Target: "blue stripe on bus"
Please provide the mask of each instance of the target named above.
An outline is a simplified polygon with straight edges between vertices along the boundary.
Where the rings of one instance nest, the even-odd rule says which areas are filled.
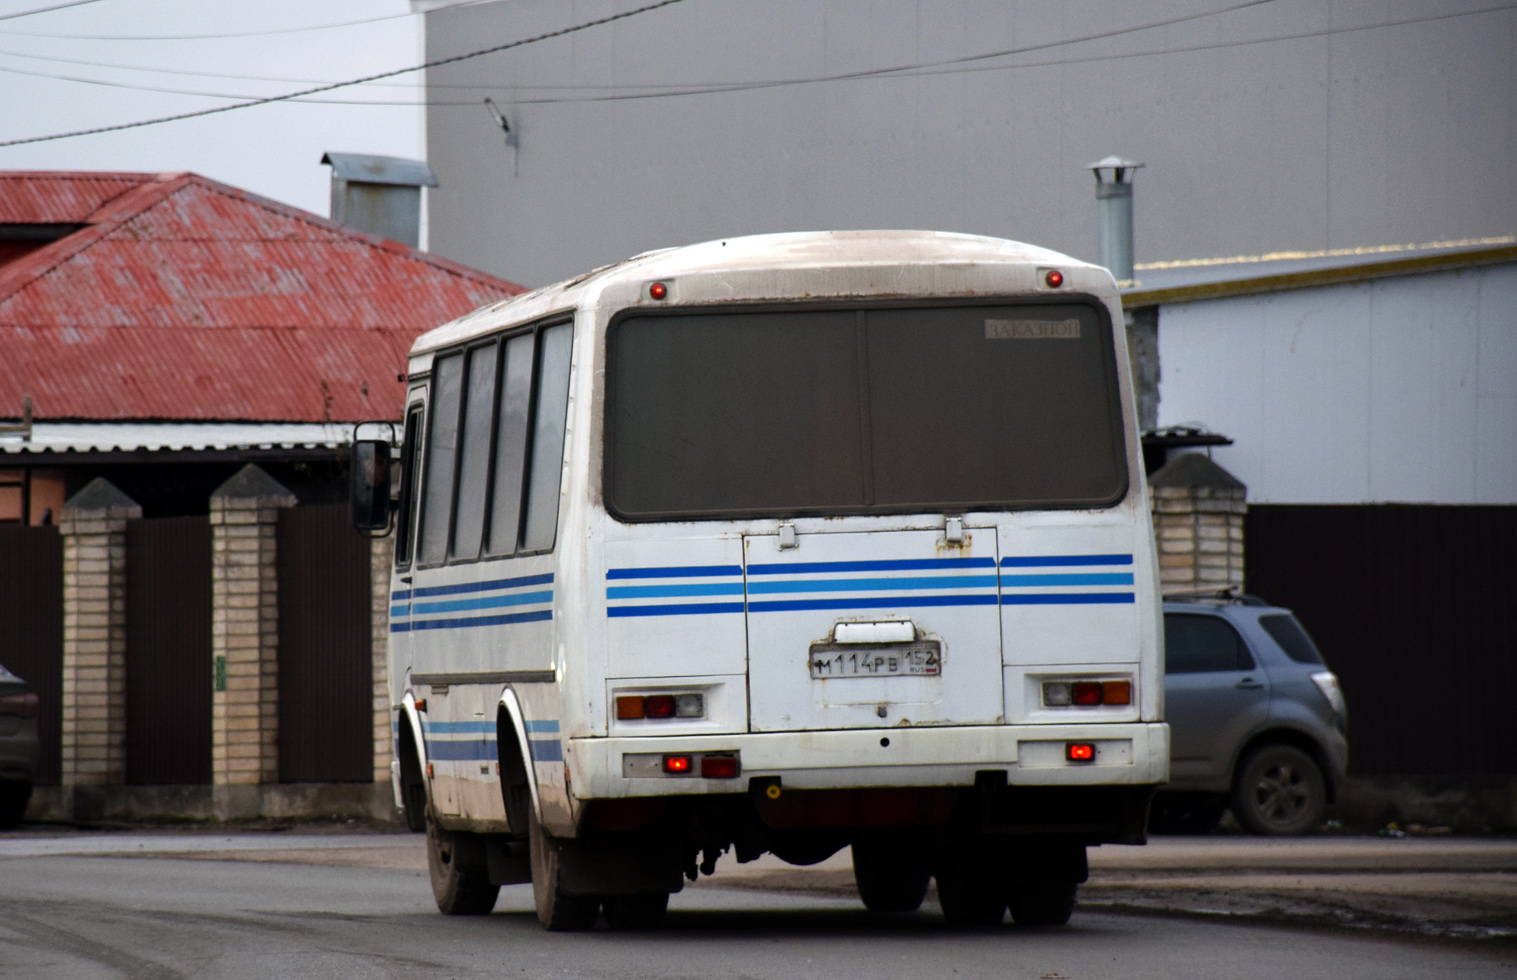
[[[918,590],[935,590],[985,588],[994,588],[997,584],[996,575],[894,578],[814,579],[750,582],[748,588],[749,594],[863,591],[877,591],[895,589]]]
[[[1001,576],[1001,585],[1009,587],[1103,585],[1134,585],[1134,577],[1132,573],[1087,573],[1065,574],[1003,574]]]
[[[411,589],[404,589],[402,590],[398,590],[391,593],[391,600],[396,601],[405,600],[411,597]]]
[[[390,608],[390,614],[392,617],[399,616],[408,616],[410,613],[410,607],[408,603],[407,605],[395,605]]]
[[[422,724],[423,731],[428,734],[489,733],[495,733],[495,721],[465,721],[461,722],[431,721],[423,719]]]
[[[997,605],[997,596],[993,594],[978,595],[960,595],[926,596],[916,595],[828,599],[788,600],[752,602],[748,604],[750,612],[771,612],[805,610],[888,608],[907,606],[946,606]]]
[[[712,566],[680,566],[609,569],[606,576],[608,580],[621,579],[692,577],[735,575],[742,575],[742,568],[738,565],[714,565]]]
[[[495,742],[491,740],[470,739],[471,740],[436,740],[427,742],[427,754],[430,760],[437,761],[494,761],[499,757]]]
[[[529,739],[530,750],[534,763],[551,762],[563,762],[563,755],[561,743],[556,739]]]
[[[739,582],[679,584],[640,586],[613,586],[607,588],[607,599],[614,599],[730,595],[742,595],[744,590],[743,583]]]
[[[838,572],[985,568],[995,568],[994,558],[973,558],[850,561],[828,562],[801,562],[781,564],[750,564],[747,569],[750,575],[794,574],[804,572]]]
[[[554,719],[530,721],[524,722],[524,728],[528,733],[537,732],[546,732],[557,733],[560,729],[560,724],[558,720]]]
[[[1130,604],[1135,602],[1135,593],[1109,592],[1101,593],[1015,593],[1003,595],[1001,600],[1004,605],[1065,604]]]
[[[485,581],[415,588],[412,592],[413,597],[421,597],[473,593],[552,583],[554,579],[553,573],[541,574]],[[392,598],[399,599],[405,597],[396,593]]]
[[[411,607],[413,615],[496,608],[551,602],[554,594],[551,590],[522,593],[438,602],[412,603]]]
[[[679,615],[693,615],[723,613],[741,613],[744,609],[744,603],[694,603],[624,606],[613,606],[608,608],[607,613],[610,618],[628,617]]]
[[[1025,556],[1019,557],[1005,557],[1000,561],[1003,567],[1080,566],[1085,565],[1131,565],[1134,557],[1130,554],[1097,554],[1092,555]]]
[[[415,620],[408,622],[391,624],[391,632],[405,632],[438,629],[501,625],[550,620],[552,616],[552,610],[537,610],[528,612],[491,616],[430,620]]]

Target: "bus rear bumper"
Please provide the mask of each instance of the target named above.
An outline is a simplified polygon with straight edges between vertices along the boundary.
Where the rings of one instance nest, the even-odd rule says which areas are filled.
[[[832,789],[886,787],[963,787],[1003,771],[1009,786],[1151,786],[1168,780],[1169,728],[1162,723],[1047,725],[901,728],[637,738],[574,738],[565,742],[573,796],[580,800],[744,792],[753,779],[777,781],[786,789]],[[735,753],[739,764],[736,778],[707,779],[699,775],[702,755]],[[690,756],[691,773],[665,773],[659,764],[665,756]],[[1070,745],[1091,745],[1093,760],[1070,760]]]

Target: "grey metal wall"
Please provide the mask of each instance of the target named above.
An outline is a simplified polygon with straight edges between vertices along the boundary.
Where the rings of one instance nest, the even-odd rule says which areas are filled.
[[[428,197],[430,245],[437,253],[530,285],[543,284],[647,249],[746,233],[827,228],[914,227],[997,234],[1096,259],[1096,207],[1087,164],[1111,152],[1146,161],[1136,180],[1136,257],[1148,261],[1507,235],[1517,230],[1517,10],[1445,18],[1492,5],[1474,0],[1419,3],[1372,0],[1278,0],[1179,24],[911,75],[633,101],[529,103],[534,100],[628,95],[659,85],[793,79],[929,62],[1042,44],[1236,6],[1236,0],[1004,0],[692,0],[582,33],[431,70],[426,82],[435,105],[427,110],[427,155],[442,185]],[[642,0],[513,0],[428,13],[424,25],[427,58],[445,57],[630,9]],[[487,94],[505,109],[520,144],[512,154],[481,101]],[[1382,28],[1393,21],[1444,18]]]

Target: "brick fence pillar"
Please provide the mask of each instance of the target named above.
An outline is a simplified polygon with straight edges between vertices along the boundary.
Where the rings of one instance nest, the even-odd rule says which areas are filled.
[[[61,778],[71,809],[79,809],[77,787],[120,785],[125,779],[126,538],[127,521],[142,516],[142,507],[104,478],[96,478],[63,505],[59,521],[64,557],[64,615],[61,756]]]
[[[276,529],[279,508],[295,506],[296,497],[256,465],[248,464],[212,493],[210,500],[213,558],[212,652],[214,673],[212,773],[214,808],[221,819],[258,816],[262,808],[258,785],[278,782],[278,726]]]
[[[1159,559],[1161,590],[1168,593],[1235,587],[1241,591],[1244,586],[1244,546],[1243,521],[1246,510],[1246,486],[1203,454],[1189,453],[1173,459],[1149,478]]]
[[[392,756],[391,713],[391,698],[389,689],[387,652],[388,648],[390,595],[390,574],[393,551],[393,536],[375,537],[371,543],[372,659],[373,770],[375,783],[383,783],[387,790],[391,781],[390,766]]]

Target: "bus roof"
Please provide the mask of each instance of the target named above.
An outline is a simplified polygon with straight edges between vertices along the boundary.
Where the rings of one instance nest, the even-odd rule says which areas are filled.
[[[621,282],[673,279],[682,275],[769,271],[896,267],[906,264],[964,267],[975,265],[1056,266],[1063,270],[1089,269],[1109,278],[1105,270],[1062,253],[1011,240],[951,232],[904,230],[862,230],[778,233],[719,239],[692,245],[645,252],[617,263],[483,307],[418,337],[411,352],[413,356],[454,344],[476,333],[583,305],[593,295]]]

